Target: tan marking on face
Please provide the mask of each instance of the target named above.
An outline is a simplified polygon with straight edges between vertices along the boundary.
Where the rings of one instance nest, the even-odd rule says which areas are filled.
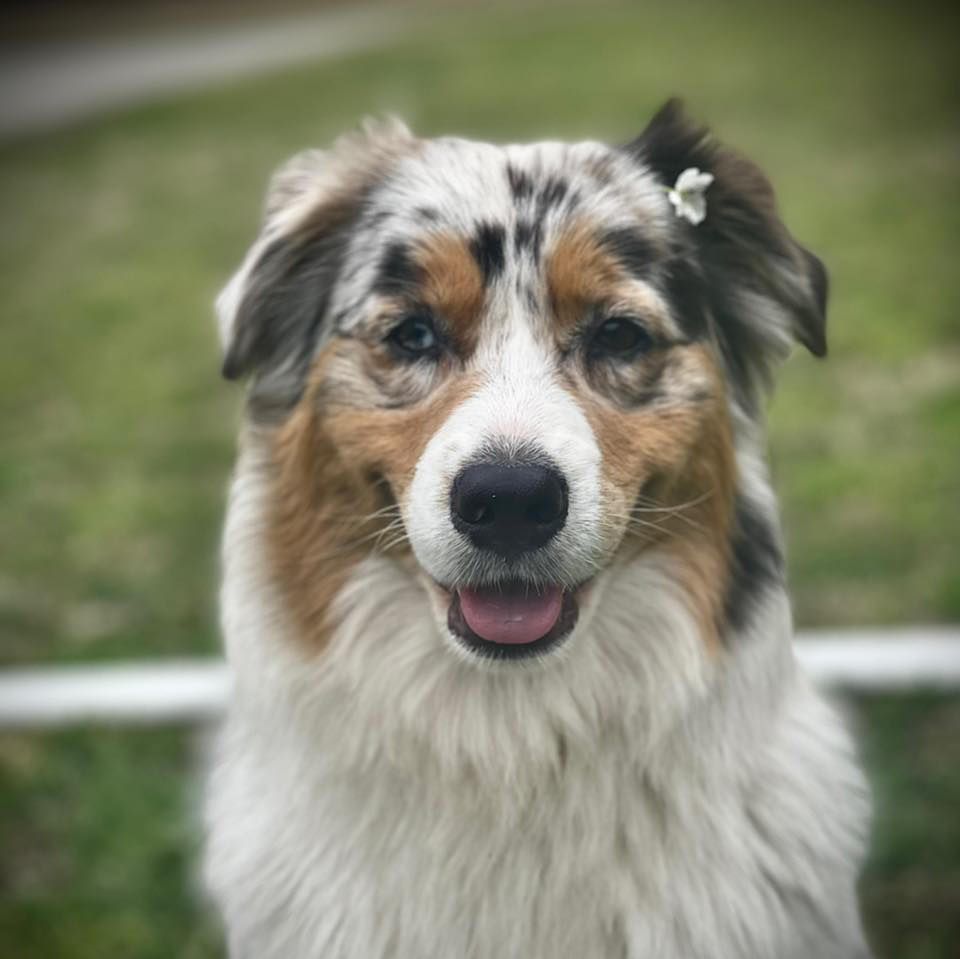
[[[275,436],[271,455],[274,471],[267,534],[269,557],[274,578],[294,617],[298,637],[310,650],[321,650],[328,638],[329,626],[327,616],[330,604],[344,585],[353,567],[368,553],[385,526],[383,519],[364,520],[386,503],[372,475],[356,471],[340,455],[318,411],[307,402],[301,402]]]
[[[563,345],[581,324],[590,308],[599,304],[615,304],[625,312],[632,312],[644,318],[656,328],[663,324],[664,306],[653,290],[631,278],[614,255],[603,246],[595,226],[586,220],[577,220],[558,237],[547,257],[546,274],[548,294],[559,342]]]
[[[388,528],[400,511],[377,512],[402,500],[424,447],[454,409],[467,398],[474,385],[470,378],[453,379],[422,403],[402,409],[367,409],[334,404],[326,382],[335,373],[341,347],[334,342],[319,356],[303,399],[272,439],[273,486],[267,534],[270,561],[275,580],[293,614],[301,641],[313,652],[321,651],[330,637],[329,606],[345,584],[354,565],[378,549],[405,563],[413,563],[408,541],[393,542],[403,530]]]
[[[730,539],[736,478],[736,468],[731,431],[725,411],[716,409],[703,425],[697,465],[682,482],[678,482],[666,494],[667,506],[679,506],[679,511],[670,520],[670,538],[668,547],[678,560],[677,573],[700,627],[701,634],[713,650],[720,647],[726,590],[730,576]]]
[[[555,322],[561,332],[573,331],[582,321],[584,309],[588,306],[609,299],[622,279],[622,272],[615,258],[599,244],[595,229],[586,221],[580,220],[559,236],[547,258],[546,267],[547,288]]]
[[[446,323],[461,356],[470,356],[476,347],[485,297],[485,288],[481,271],[464,238],[448,233],[434,236],[422,244],[415,255],[415,259],[423,274],[421,294],[424,302]]]
[[[400,409],[341,409],[326,417],[326,425],[342,455],[351,462],[360,463],[384,474],[398,499],[404,495],[413,477],[414,470],[427,443],[456,408],[468,398],[477,385],[477,379],[472,374],[451,378],[422,403]]]
[[[603,457],[601,482],[607,533],[612,538],[622,537],[619,549],[631,554],[656,544],[670,551],[677,559],[677,568],[707,643],[717,646],[729,565],[729,537],[735,486],[735,462],[732,436],[721,374],[705,346],[689,347],[697,352],[705,373],[709,373],[714,388],[708,401],[622,410],[582,389],[575,394],[592,428]]]

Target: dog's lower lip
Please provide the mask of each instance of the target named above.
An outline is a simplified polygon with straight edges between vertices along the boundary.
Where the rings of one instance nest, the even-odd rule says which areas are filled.
[[[441,587],[450,598],[448,614],[448,627],[453,635],[471,651],[489,659],[519,659],[540,655],[557,645],[572,631],[579,614],[577,591],[558,587],[534,587],[528,584],[512,582],[485,590],[474,590],[464,587]],[[494,609],[478,614],[477,599],[482,603],[485,598]],[[466,592],[469,615],[465,615],[463,605]],[[482,635],[471,626],[471,619],[486,635]]]

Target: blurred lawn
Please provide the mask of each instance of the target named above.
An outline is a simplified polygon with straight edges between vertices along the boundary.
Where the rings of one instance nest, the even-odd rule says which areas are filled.
[[[238,396],[220,383],[210,302],[252,236],[267,172],[294,149],[326,142],[368,112],[399,111],[422,133],[455,132],[502,139],[586,136],[625,140],[673,92],[769,170],[794,233],[826,260],[833,277],[830,360],[821,364],[799,353],[785,370],[771,413],[772,456],[784,510],[798,621],[805,626],[960,620],[960,287],[955,264],[960,236],[957,15],[938,7],[867,4],[712,4],[677,3],[437,16],[429,31],[389,49],[237,84],[0,149],[0,270],[4,307],[0,361],[0,641],[4,664],[214,652],[215,553]],[[188,877],[193,852],[184,783],[194,756],[191,733],[130,731],[0,736],[0,938],[6,954],[44,957],[216,955],[216,936],[201,918]],[[953,956],[960,934],[960,708],[955,697],[868,699],[856,707],[880,808],[876,845],[864,892],[881,954],[919,959]]]

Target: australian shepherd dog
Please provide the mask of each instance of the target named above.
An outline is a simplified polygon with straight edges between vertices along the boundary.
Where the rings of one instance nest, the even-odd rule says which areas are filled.
[[[260,235],[217,303],[226,378],[247,380],[245,411],[225,530],[222,623],[234,683],[208,791],[206,875],[236,959],[849,959],[867,957],[855,889],[865,846],[869,799],[846,729],[796,666],[781,537],[764,455],[764,401],[774,368],[797,340],[817,356],[825,354],[826,271],[780,222],[769,182],[752,162],[722,146],[669,102],[634,141],[617,147],[591,142],[497,146],[454,138],[420,139],[398,122],[383,122],[291,160],[271,181]]]

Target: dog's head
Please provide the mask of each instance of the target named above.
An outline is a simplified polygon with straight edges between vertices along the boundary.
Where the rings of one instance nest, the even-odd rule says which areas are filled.
[[[545,656],[578,630],[602,580],[651,549],[669,555],[707,642],[719,641],[737,616],[738,537],[751,530],[751,506],[739,491],[736,443],[749,433],[773,365],[797,339],[817,355],[825,353],[825,274],[818,260],[793,241],[776,214],[771,186],[753,163],[719,146],[671,103],[627,146],[549,143],[502,147],[455,139],[419,140],[398,124],[380,126],[292,160],[271,183],[262,233],[219,302],[226,377],[249,377],[248,421],[269,462],[269,508],[264,532],[270,569],[307,643],[322,643],[330,627],[330,605],[356,565],[374,551],[392,558],[430,598],[440,635],[459,653],[478,662]],[[712,174],[705,219],[696,225],[677,215],[667,191],[691,166]]]

